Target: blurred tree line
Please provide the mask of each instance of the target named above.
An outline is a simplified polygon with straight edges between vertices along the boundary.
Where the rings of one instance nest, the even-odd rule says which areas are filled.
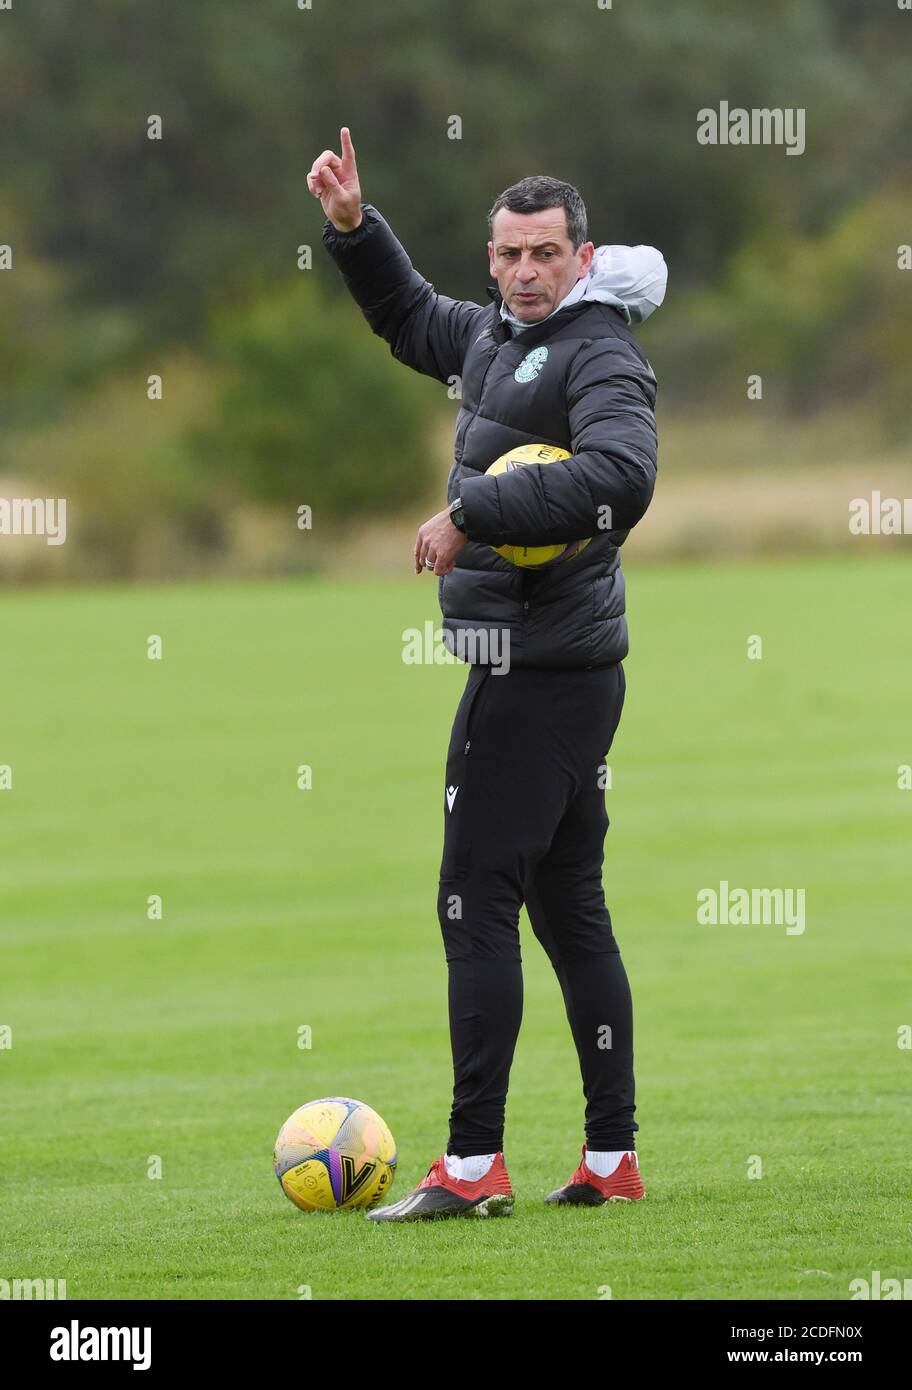
[[[534,171],[576,182],[587,202],[594,241],[646,241],[663,248],[671,270],[669,301],[644,334],[669,407],[724,409],[749,372],[760,372],[783,411],[806,412],[857,399],[893,437],[910,427],[904,404],[912,277],[897,272],[897,244],[909,241],[912,13],[848,0],[766,0],[761,7],[718,0],[617,0],[610,10],[588,0],[393,0],[386,4],[231,0],[86,0],[78,6],[37,0],[0,15],[0,243],[13,247],[13,270],[0,274],[0,474],[35,470],[66,485],[76,472],[100,510],[121,469],[168,504],[167,478],[174,478],[174,503],[217,548],[221,502],[212,492],[292,506],[309,501],[336,518],[397,509],[436,478],[427,441],[433,419],[456,408],[439,385],[410,377],[368,333],[320,243],[323,214],[304,181],[313,158],[351,125],[366,199],[380,207],[425,275],[445,293],[486,303],[486,208],[505,186]],[[727,99],[733,106],[806,108],[807,151],[798,159],[775,147],[704,147],[696,142],[697,111]],[[145,401],[146,376],[163,374],[163,402]],[[145,126],[150,114],[162,117],[163,139],[150,142]],[[313,247],[313,270],[297,268],[300,245]],[[462,139],[447,138],[451,116],[461,117]],[[147,429],[148,412],[164,409],[167,419]]]

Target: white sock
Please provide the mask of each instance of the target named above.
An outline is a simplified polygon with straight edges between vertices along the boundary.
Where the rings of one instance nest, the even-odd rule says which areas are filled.
[[[586,1148],[586,1166],[597,1176],[606,1177],[615,1171],[626,1152],[630,1152],[632,1163],[636,1166],[637,1162],[635,1153],[630,1151],[593,1151]]]
[[[448,1175],[454,1178],[469,1181],[477,1181],[487,1173],[496,1158],[496,1154],[481,1155],[462,1158],[456,1155],[445,1154],[445,1164]]]

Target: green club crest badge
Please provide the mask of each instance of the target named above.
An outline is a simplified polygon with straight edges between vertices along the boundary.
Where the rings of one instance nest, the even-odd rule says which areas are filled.
[[[520,383],[529,382],[536,379],[548,357],[548,348],[543,345],[530,351],[523,359],[514,371],[514,379]]]

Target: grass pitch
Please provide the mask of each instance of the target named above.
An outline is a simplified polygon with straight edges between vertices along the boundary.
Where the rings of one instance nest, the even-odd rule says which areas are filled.
[[[435,908],[446,740],[465,668],[402,664],[402,630],[437,616],[432,582],[314,582],[6,594],[1,601],[0,763],[12,767],[12,789],[0,791],[2,968],[0,1022],[12,1029],[12,1046],[0,1049],[0,1278],[66,1278],[69,1298],[450,1299],[848,1298],[852,1278],[910,1276],[907,1136],[912,1055],[897,1044],[912,1019],[908,980],[910,792],[897,788],[898,765],[912,762],[909,714],[908,561],[783,562],[740,568],[629,568],[628,698],[613,754],[605,885],[635,997],[640,1161],[648,1194],[644,1203],[577,1210],[545,1208],[542,1195],[571,1175],[582,1143],[580,1078],[556,979],[524,920],[526,1010],[513,1073],[505,1147],[518,1202],[512,1219],[379,1228],[359,1214],[303,1216],[283,1196],[271,1170],[271,1143],[286,1115],[308,1098],[357,1095],[384,1114],[400,1145],[394,1197],[403,1196],[445,1146],[450,1087],[445,966]],[[807,927],[697,925],[696,893],[724,879],[734,887],[805,888]],[[146,659],[151,634],[163,638],[163,660]],[[763,637],[762,661],[746,658],[751,635]],[[161,895],[162,920],[147,917],[149,895]],[[302,764],[313,768],[310,791],[295,785]]]

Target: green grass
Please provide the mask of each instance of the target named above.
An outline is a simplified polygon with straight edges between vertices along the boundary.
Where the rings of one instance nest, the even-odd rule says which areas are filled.
[[[580,1078],[557,984],[524,920],[526,1004],[511,1086],[505,1147],[518,1202],[512,1220],[378,1228],[358,1214],[305,1217],[283,1198],[270,1166],[274,1133],[296,1105],[327,1093],[360,1096],[386,1116],[400,1147],[394,1197],[407,1192],[445,1145],[450,1089],[445,966],[435,910],[445,745],[464,670],[401,663],[401,630],[435,615],[432,583],[283,583],[6,594],[0,602],[0,763],[13,766],[13,789],[0,792],[2,966],[0,1022],[13,1027],[13,1048],[0,1051],[0,1278],[66,1278],[70,1298],[296,1298],[302,1284],[323,1298],[597,1299],[606,1284],[617,1299],[847,1298],[851,1278],[910,1276],[907,1148],[911,1054],[897,1047],[897,1028],[912,1021],[908,984],[910,793],[897,789],[897,765],[912,761],[908,562],[901,559],[629,570],[628,702],[613,752],[605,886],[635,996],[639,1150],[648,1199],[594,1210],[547,1209],[541,1196],[571,1174],[582,1143]],[[808,929],[696,925],[696,892],[723,879],[735,886],[805,887]],[[163,636],[164,660],[146,660],[148,634]],[[147,921],[146,899],[163,895],[163,921]],[[748,635],[763,636],[763,661],[746,659]],[[296,790],[296,768],[312,765],[313,789]],[[298,1025],[312,1026],[312,1050],[297,1049]],[[149,1155],[162,1157],[162,1180],[147,1178]],[[762,1158],[763,1178],[747,1179],[750,1156]]]

